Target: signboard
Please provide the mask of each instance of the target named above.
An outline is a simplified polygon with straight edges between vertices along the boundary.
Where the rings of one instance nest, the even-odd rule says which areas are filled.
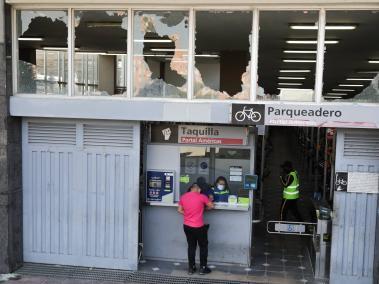
[[[232,104],[232,114],[231,121],[233,124],[254,125],[263,125],[265,120],[265,105],[257,104]]]
[[[347,191],[348,173],[344,172],[336,172],[335,185],[335,190],[338,191]]]
[[[178,139],[178,126],[174,124],[162,123],[164,124],[152,124],[150,130],[150,141],[153,143],[177,143]]]
[[[258,187],[258,176],[256,175],[245,175],[244,178],[244,189],[247,190],[256,190]]]
[[[244,127],[219,126],[215,125],[177,125],[166,123],[160,124],[152,124],[150,131],[150,143],[169,143],[190,144],[213,145],[247,145],[248,141],[248,128]]]
[[[379,194],[379,173],[355,172],[337,172],[335,182],[335,191],[341,191],[359,193],[374,193]]]
[[[374,105],[363,113],[357,111],[357,106],[333,105],[322,105],[302,104],[296,105],[287,103],[275,104],[265,103],[267,104],[232,104],[232,112],[229,121],[233,124],[258,125],[271,125],[318,127],[357,128],[379,128],[379,123],[374,121],[371,117],[375,116],[377,111]]]
[[[174,199],[174,171],[148,170],[146,176],[146,201],[149,202],[173,203]]]
[[[178,144],[191,144],[214,145],[247,145],[248,129],[243,127],[218,126],[212,125],[213,126],[193,125],[178,125]]]
[[[275,223],[275,231],[279,232],[294,233],[305,233],[306,229],[305,225],[301,224],[280,223],[279,223]]]
[[[348,179],[347,190],[348,192],[363,193],[374,193],[378,194],[379,192],[379,173],[349,172],[348,175]]]

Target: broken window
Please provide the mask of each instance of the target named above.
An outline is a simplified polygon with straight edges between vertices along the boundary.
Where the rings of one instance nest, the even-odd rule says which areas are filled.
[[[196,11],[195,53],[194,90],[196,99],[237,99],[250,100],[250,75],[251,57],[250,53],[252,24],[252,13],[249,11]]]
[[[103,96],[116,95],[125,95],[126,91],[126,64],[119,66],[118,60],[121,56],[126,61],[127,47],[127,11],[113,11],[88,10],[84,11],[75,11],[75,54],[74,59],[75,79],[75,95],[99,95]],[[122,86],[118,85],[121,76],[122,82]]]
[[[379,38],[378,34],[379,18],[379,10],[373,11],[326,11],[326,38],[332,38],[336,40],[336,44],[332,45],[325,44],[325,57],[323,81],[323,100],[328,101],[333,101],[379,103]]]
[[[18,93],[45,94],[67,94],[67,41],[68,35],[67,22],[68,16],[66,11],[40,11],[22,10],[17,12],[18,59]]]
[[[261,11],[260,13],[258,73],[258,80],[259,86],[257,94],[257,100],[272,100],[309,102],[314,101],[315,74],[318,37],[318,11],[313,11],[303,10],[301,11]]]
[[[187,92],[188,59],[189,27],[189,16],[187,11],[134,11],[134,18],[133,59],[133,92],[135,97],[155,97],[178,98],[187,98]]]

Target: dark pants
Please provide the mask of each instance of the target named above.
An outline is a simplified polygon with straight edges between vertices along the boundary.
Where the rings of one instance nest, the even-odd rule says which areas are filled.
[[[296,221],[301,222],[303,222],[303,218],[302,218],[300,213],[298,209],[298,205],[297,203],[298,199],[283,199],[282,202],[280,216],[280,220],[282,221],[286,221],[287,219],[287,215],[289,210],[296,219]]]
[[[208,240],[207,233],[209,226],[210,225],[204,225],[203,227],[197,228],[192,227],[185,225],[184,226],[184,231],[187,239],[188,247],[188,257],[189,267],[193,267],[195,264],[195,260],[197,245],[199,246],[200,250],[200,266],[207,266],[208,248]]]

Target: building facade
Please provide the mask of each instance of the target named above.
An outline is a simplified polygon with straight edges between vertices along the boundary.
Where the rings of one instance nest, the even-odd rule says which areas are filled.
[[[112,1],[6,0],[2,8],[4,29],[0,33],[0,70],[1,142],[0,208],[6,230],[1,230],[2,270],[13,270],[21,261],[32,262],[136,270],[142,243],[145,254],[153,258],[183,260],[180,251],[163,251],[153,245],[154,239],[167,245],[181,238],[172,233],[170,239],[161,234],[159,219],[164,219],[164,231],[173,232],[177,219],[172,208],[186,185],[202,174],[212,179],[227,172],[238,196],[238,206],[223,208],[210,217],[213,223],[222,226],[221,220],[230,219],[241,231],[237,243],[228,243],[228,235],[215,241],[214,260],[249,265],[254,199],[252,192],[237,193],[244,177],[256,171],[255,156],[257,134],[262,126],[336,128],[334,173],[367,173],[374,181],[361,190],[331,193],[334,207],[330,277],[332,283],[373,283],[378,267],[378,194],[375,180],[379,172],[379,37],[376,32],[379,21],[379,1],[185,1]],[[144,197],[151,181],[156,187],[158,178],[148,179],[148,173],[165,176],[167,196],[151,189]],[[197,160],[197,170],[189,167],[194,156]],[[154,140],[154,129],[163,136]]]

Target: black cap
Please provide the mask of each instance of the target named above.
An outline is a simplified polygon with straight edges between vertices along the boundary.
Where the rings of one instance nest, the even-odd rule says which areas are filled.
[[[283,164],[279,165],[283,168],[288,168],[292,169],[293,165],[292,167],[292,162],[287,160],[287,162],[286,160]]]

